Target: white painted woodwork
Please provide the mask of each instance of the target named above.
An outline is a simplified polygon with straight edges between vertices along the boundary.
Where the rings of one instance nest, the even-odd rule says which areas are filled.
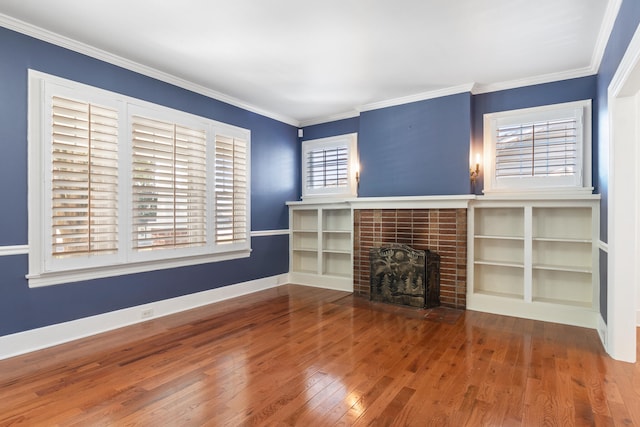
[[[596,329],[599,320],[598,263],[599,209],[599,196],[573,197],[566,199],[550,199],[542,196],[526,198],[485,197],[479,197],[470,203],[468,213],[468,260],[467,309],[582,326]]]
[[[336,204],[304,204],[296,206],[290,203],[290,276],[292,283],[349,291],[353,291],[353,219],[351,207],[345,203]]]

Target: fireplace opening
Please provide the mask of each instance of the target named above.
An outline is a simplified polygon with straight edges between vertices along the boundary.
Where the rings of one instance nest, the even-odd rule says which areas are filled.
[[[370,249],[370,300],[415,307],[424,308],[440,306],[440,256],[428,250],[416,250],[406,245],[400,244],[394,244]]]

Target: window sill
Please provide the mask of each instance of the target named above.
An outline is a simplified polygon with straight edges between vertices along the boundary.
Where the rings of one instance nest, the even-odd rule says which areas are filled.
[[[230,260],[250,257],[251,249],[242,249],[242,250],[213,254],[171,259],[149,261],[83,269],[33,274],[26,275],[30,288],[97,279],[152,271],[153,271]]]
[[[483,190],[483,194],[486,196],[509,197],[519,198],[533,196],[539,196],[552,198],[557,197],[564,198],[568,196],[576,196],[581,197],[593,195],[594,187],[540,187],[538,188],[516,188]]]

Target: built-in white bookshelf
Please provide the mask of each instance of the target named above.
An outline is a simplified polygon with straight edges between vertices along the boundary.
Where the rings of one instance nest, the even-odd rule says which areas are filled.
[[[351,291],[353,290],[353,219],[351,207],[347,204],[321,204],[315,205],[306,203],[304,204],[290,204],[290,227],[291,231],[290,244],[290,273],[292,282],[302,284]]]
[[[471,202],[468,211],[468,266],[467,305],[468,309],[596,328],[598,319],[599,276],[598,272],[599,196],[509,198],[484,196]]]

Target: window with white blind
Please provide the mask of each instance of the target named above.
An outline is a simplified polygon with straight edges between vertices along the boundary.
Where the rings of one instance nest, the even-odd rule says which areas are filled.
[[[250,131],[240,128],[30,70],[29,77],[30,115],[29,150],[29,286],[39,286],[246,257],[250,255],[250,176]]]
[[[215,145],[215,239],[216,243],[225,245],[243,243],[248,240],[247,225],[248,221],[247,200],[248,185],[247,178],[247,143],[246,139],[216,134]]]
[[[114,109],[86,102],[82,102],[53,95],[51,102],[51,223],[51,253],[54,258],[71,257],[105,253],[112,254],[118,251],[118,112]]]
[[[357,146],[357,134],[349,134],[333,137],[303,141],[302,146],[302,163],[303,167],[302,176],[302,194],[303,198],[312,197],[353,197],[357,195],[357,177],[358,169]]]
[[[155,120],[146,117],[132,116],[132,181],[133,219],[132,244],[134,249],[139,250],[201,246],[206,245],[206,129],[193,129],[173,123]]]
[[[484,120],[485,193],[492,192],[526,191],[539,190],[552,191],[581,189],[591,192],[591,101],[586,101],[575,102],[496,113],[486,114]]]

